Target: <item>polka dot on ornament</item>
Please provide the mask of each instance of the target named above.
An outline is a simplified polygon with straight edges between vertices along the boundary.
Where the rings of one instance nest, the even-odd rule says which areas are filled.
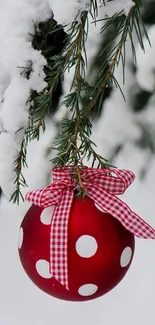
[[[123,251],[121,255],[120,262],[121,267],[125,267],[130,263],[132,255],[132,251],[130,247],[126,247]]]
[[[38,274],[42,277],[46,279],[48,279],[52,278],[52,274],[49,271],[49,262],[45,260],[41,259],[42,260],[38,260],[36,263],[36,269]]]
[[[76,243],[76,251],[78,255],[85,258],[89,258],[93,256],[96,252],[98,247],[98,245],[95,238],[89,235],[84,235],[80,237],[79,238]]]
[[[101,208],[98,204],[94,202],[96,208],[100,211],[104,213],[107,213],[107,211]]]
[[[23,229],[22,226],[19,230],[18,241],[18,248],[21,249],[23,242],[24,232],[23,234]]]
[[[94,284],[84,284],[86,285],[82,285],[78,290],[78,293],[82,296],[90,296],[94,294],[98,289],[98,287]]]
[[[54,206],[50,206],[50,207],[44,209],[41,214],[40,217],[40,221],[45,225],[50,225],[51,223],[51,221],[53,213],[55,207]]]

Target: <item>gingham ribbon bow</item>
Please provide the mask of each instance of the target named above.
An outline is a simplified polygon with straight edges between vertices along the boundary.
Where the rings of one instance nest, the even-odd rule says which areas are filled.
[[[53,182],[45,188],[27,193],[26,198],[29,201],[44,208],[55,205],[53,216],[51,222],[50,249],[50,273],[67,289],[69,289],[68,284],[68,226],[70,211],[74,196],[75,185],[73,180],[70,176],[70,167],[63,168],[53,168]],[[104,168],[100,169],[86,167],[82,173],[82,182],[90,198],[94,200],[100,207],[102,209],[106,211],[115,218],[120,221],[123,226],[137,237],[155,239],[155,230],[130,209],[128,205],[119,199],[116,195],[122,194],[134,180],[135,176],[132,172],[128,170],[108,169]]]

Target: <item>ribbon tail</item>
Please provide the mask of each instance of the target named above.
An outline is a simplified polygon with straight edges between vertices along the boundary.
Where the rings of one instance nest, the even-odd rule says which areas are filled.
[[[88,194],[102,209],[106,211],[118,220],[128,231],[132,233],[136,236],[140,238],[151,239],[155,239],[155,229],[154,229],[147,223],[134,212],[133,212],[127,204],[122,201],[117,197],[112,195],[105,191],[101,188],[99,188],[93,184],[87,184],[86,189],[87,187]]]
[[[50,272],[56,280],[60,282],[67,290],[69,289],[68,278],[68,226],[70,214],[70,211],[74,196],[74,192],[71,189],[67,188],[66,190],[62,192],[61,198],[54,211],[51,227],[50,244]]]

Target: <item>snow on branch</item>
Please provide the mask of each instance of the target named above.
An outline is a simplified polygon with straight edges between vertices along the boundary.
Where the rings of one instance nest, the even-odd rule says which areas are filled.
[[[102,2],[102,6],[104,6],[104,11],[105,15],[112,16],[117,13],[119,13],[123,11],[125,15],[128,15],[128,13],[135,4],[134,3],[132,0],[106,0],[104,1],[100,1]]]
[[[84,107],[85,114],[83,114],[86,130],[92,129],[86,116],[100,97],[102,89],[112,83],[118,84],[114,77],[115,66],[121,59],[123,65],[125,60],[125,51],[125,43],[129,33],[134,53],[132,38],[133,25],[135,28],[139,41],[143,47],[141,32],[139,25],[139,12],[132,0],[26,0],[5,0],[5,3],[0,4],[0,67],[1,71],[0,78],[0,185],[5,195],[10,197],[13,192],[12,201],[18,201],[19,193],[22,197],[20,186],[25,186],[26,182],[22,174],[22,167],[26,165],[26,148],[29,135],[25,132],[29,127],[30,108],[32,103],[30,101],[30,95],[34,90],[39,94],[38,103],[42,109],[41,113],[43,116],[39,127],[44,124],[44,110],[46,112],[51,93],[57,83],[59,77],[71,66],[75,68],[75,75],[74,82],[77,81],[78,90],[75,95],[79,94],[83,88],[89,92],[92,99],[86,111],[84,103]],[[117,20],[118,24],[116,31],[116,37],[120,37],[115,48],[110,50],[108,57],[110,63],[108,70],[101,69],[100,75],[100,79],[96,87],[93,90],[80,74],[83,68],[86,69],[86,60],[85,44],[87,39],[88,27],[87,23],[91,14],[92,19],[97,21],[98,12],[102,7],[103,17],[103,22],[102,33],[109,25],[110,21]],[[50,87],[48,91],[48,86],[45,82],[45,67],[47,62],[41,51],[35,50],[32,45],[33,36],[37,25],[41,22],[45,22],[53,16],[53,11],[55,20],[60,24],[66,24],[68,32],[68,43],[64,49],[64,53],[50,59],[55,62],[54,68],[50,72]],[[76,97],[78,105],[80,97]],[[66,101],[66,107],[71,107]],[[76,118],[76,123],[78,120],[78,112]],[[30,134],[34,131],[30,128]],[[74,133],[72,138],[76,138]],[[90,141],[85,145],[90,145]],[[76,137],[78,134],[78,127]]]
[[[89,10],[92,2],[94,2],[94,7],[96,3],[96,8],[104,6],[104,14],[110,17],[111,16],[122,11],[124,11],[125,15],[127,15],[134,3],[132,0],[99,0],[93,1],[89,0],[58,0],[52,1],[54,0],[49,0],[50,5],[53,10],[55,19],[61,24],[63,25],[67,25],[72,23],[75,19],[80,19],[81,12],[85,10]],[[61,11],[60,8],[64,8]]]
[[[29,108],[27,101],[31,89],[40,92],[45,86],[43,69],[46,61],[40,52],[33,49],[31,42],[34,31],[34,25],[48,19],[52,16],[52,12],[49,6],[48,0],[31,0],[27,1],[23,0],[17,1],[6,0],[5,3],[0,4],[0,89],[0,171],[0,185],[5,195],[9,197],[14,189],[14,182],[15,178],[14,163],[17,157],[23,138],[24,131],[28,124]],[[31,72],[28,79],[25,76],[25,69],[28,69],[31,64]]]

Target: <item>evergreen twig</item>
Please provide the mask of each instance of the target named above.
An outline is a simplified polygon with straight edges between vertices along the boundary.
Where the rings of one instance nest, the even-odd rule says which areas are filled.
[[[21,190],[21,186],[22,187],[28,186],[27,185],[26,181],[22,172],[22,168],[25,167],[27,167],[26,157],[27,151],[27,139],[28,138],[24,137],[22,142],[21,145],[21,149],[19,153],[18,152],[18,156],[15,161],[15,169],[16,177],[14,182],[16,187],[14,192],[11,196],[10,201],[13,201],[11,202],[19,204],[20,198],[24,201],[24,198]]]
[[[135,49],[132,35],[134,29],[142,49],[144,49],[143,40],[143,34],[147,35],[145,29],[141,22],[141,17],[139,9],[140,5],[140,0],[135,0],[135,6],[131,8],[127,16],[122,12],[116,14],[111,17],[102,18],[103,26],[100,33],[104,33],[109,26],[115,22],[117,26],[115,36],[118,40],[114,48],[111,43],[115,39],[110,39],[106,47],[101,51],[106,53],[107,62],[103,62],[97,84],[93,87],[85,80],[87,64],[87,55],[85,47],[89,30],[89,13],[93,19],[97,24],[98,5],[96,0],[90,0],[90,10],[82,12],[80,17],[72,23],[68,31],[67,40],[60,54],[55,55],[49,58],[48,62],[46,79],[47,85],[43,91],[36,96],[30,95],[29,100],[31,104],[30,111],[29,126],[24,134],[29,141],[35,138],[39,139],[40,126],[45,130],[45,120],[54,90],[57,85],[60,78],[62,78],[64,73],[74,67],[74,74],[71,86],[70,93],[64,99],[61,105],[65,105],[72,115],[70,120],[66,118],[62,119],[61,128],[60,132],[56,140],[54,145],[58,155],[51,161],[55,166],[60,167],[68,165],[74,166],[71,171],[72,175],[79,190],[78,194],[82,196],[86,193],[82,183],[81,173],[81,169],[85,168],[83,162],[85,158],[88,160],[92,158],[92,166],[97,163],[97,167],[106,167],[110,166],[106,159],[97,154],[94,148],[95,144],[90,139],[92,128],[92,124],[89,118],[89,114],[97,102],[100,110],[102,103],[102,95],[105,88],[113,84],[117,87],[120,87],[114,75],[115,68],[121,60],[123,71],[123,77],[124,79],[125,57],[125,46],[128,37],[130,40],[134,59],[135,57]],[[21,172],[21,160],[23,148],[21,146],[21,152],[16,161],[16,195],[20,190],[20,185],[24,184]],[[13,195],[12,198],[16,201],[18,196]],[[88,99],[86,104],[85,98]]]

